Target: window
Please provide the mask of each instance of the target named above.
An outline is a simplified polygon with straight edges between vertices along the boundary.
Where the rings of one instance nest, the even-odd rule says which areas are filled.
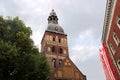
[[[52,65],[55,69],[56,67],[56,59],[54,57],[52,60]]]
[[[62,59],[60,59],[59,62],[60,65],[62,63]]]
[[[64,49],[60,48],[60,54],[63,53],[63,50]]]
[[[118,23],[120,26],[120,20],[119,18]]]
[[[59,43],[61,43],[61,39],[59,39]]]
[[[120,41],[118,37],[114,31],[113,34],[113,38],[115,42],[117,45],[118,47],[120,45]]]
[[[117,63],[119,69],[120,71],[120,58],[119,60],[118,58]]]
[[[120,29],[120,18],[118,16],[117,19],[117,25]]]
[[[55,41],[55,38],[53,36],[53,41]]]
[[[114,46],[113,47],[112,43],[110,43],[109,46],[111,50],[113,55],[116,53]]]
[[[49,19],[52,20],[52,18]]]
[[[52,19],[55,20],[55,18]]]
[[[53,45],[52,50],[52,52],[55,52],[55,47]]]

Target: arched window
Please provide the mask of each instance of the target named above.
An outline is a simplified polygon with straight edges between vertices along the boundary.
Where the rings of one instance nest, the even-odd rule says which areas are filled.
[[[51,52],[55,52],[55,47],[53,46],[51,50],[53,51]]]
[[[63,53],[63,49],[61,47],[60,49],[60,54],[62,54]]]
[[[55,18],[52,19],[55,20]]]
[[[61,43],[61,39],[59,39],[59,43]]]
[[[52,65],[55,69],[56,67],[56,59],[54,57],[52,60]]]
[[[60,65],[62,63],[62,59],[60,59],[59,62]]]
[[[55,41],[55,38],[53,36],[53,41]]]
[[[52,20],[52,18],[49,19]]]

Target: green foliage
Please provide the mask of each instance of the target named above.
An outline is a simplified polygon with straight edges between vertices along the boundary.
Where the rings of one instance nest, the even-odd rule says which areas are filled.
[[[24,22],[18,19],[20,18],[17,17],[13,18],[13,19],[9,17],[5,19],[1,16],[0,17],[0,80],[46,80],[50,72],[50,68],[48,63],[45,57],[41,55],[40,54],[38,50],[39,49],[35,47],[33,41],[30,37],[32,33],[32,31],[30,27],[25,27],[27,26],[23,23]]]

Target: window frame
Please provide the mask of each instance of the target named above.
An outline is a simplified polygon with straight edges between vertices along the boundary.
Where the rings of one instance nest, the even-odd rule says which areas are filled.
[[[53,41],[55,41],[55,37],[53,37]]]
[[[54,58],[52,59],[53,67],[56,68],[56,59]]]
[[[61,55],[63,53],[63,49],[61,47],[59,52],[60,52]]]
[[[120,41],[116,33],[114,31],[113,34],[113,38],[115,42],[117,45],[118,47],[120,45]]]
[[[120,71],[120,59],[117,60],[117,65]]]
[[[63,63],[62,62],[62,59],[59,59],[59,64]]]
[[[117,16],[117,25],[120,30],[120,24],[119,23],[120,21],[120,17]]]
[[[54,52],[55,52],[55,47],[54,46],[50,47],[52,48],[51,51]]]
[[[59,37],[59,43],[61,43],[61,39]]]
[[[115,49],[112,43],[111,44],[110,42],[109,47],[113,55],[117,54],[116,53]]]

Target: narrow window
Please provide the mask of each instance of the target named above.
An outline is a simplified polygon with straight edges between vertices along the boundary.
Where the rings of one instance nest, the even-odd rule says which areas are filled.
[[[120,59],[117,60],[117,64],[118,66],[120,71]]]
[[[52,18],[49,19],[52,20]]]
[[[55,20],[55,18],[52,19]]]
[[[118,23],[120,26],[120,20],[119,18]]]
[[[55,38],[53,36],[53,41],[55,41]]]
[[[53,45],[52,50],[52,52],[55,52],[55,47]]]
[[[54,57],[52,60],[52,64],[55,69],[56,67],[56,59]]]
[[[59,39],[59,43],[61,43],[61,39]]]
[[[111,50],[113,55],[116,53],[114,46],[113,47],[112,43],[110,43],[109,46]]]
[[[63,53],[63,49],[61,47],[60,49],[60,54],[62,54]]]
[[[62,63],[62,59],[60,59],[59,62],[60,65]]]
[[[113,38],[115,42],[117,45],[118,47],[120,45],[120,41],[116,33],[114,31],[113,34]]]
[[[117,25],[120,29],[120,18],[118,16],[117,19]]]

